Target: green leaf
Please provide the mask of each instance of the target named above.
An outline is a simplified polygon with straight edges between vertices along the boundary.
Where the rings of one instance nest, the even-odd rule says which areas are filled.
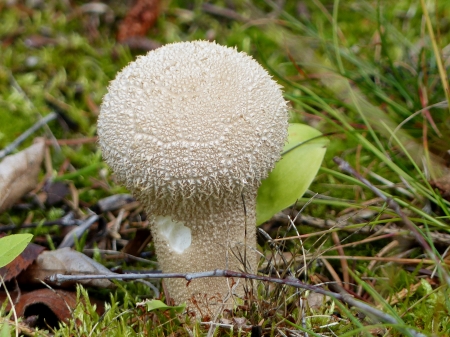
[[[319,169],[326,151],[326,147],[328,143],[328,139],[321,137],[321,133],[312,127],[302,124],[290,124],[288,131],[288,143],[285,145],[281,160],[276,164],[274,169],[262,183],[258,191],[256,208],[257,220],[257,226],[270,219],[275,214],[292,205],[304,194],[316,175]]]
[[[9,337],[13,334],[10,333],[10,328],[8,322],[5,320],[2,326],[0,333],[0,337]]]
[[[147,311],[150,311],[158,309],[175,311],[178,312],[183,312],[185,308],[185,305],[173,306],[169,306],[167,305],[163,302],[159,300],[153,300],[155,299],[144,302],[144,303],[147,307]]]
[[[26,248],[28,244],[32,239],[33,235],[29,234],[15,234],[0,238],[0,268],[10,263]]]

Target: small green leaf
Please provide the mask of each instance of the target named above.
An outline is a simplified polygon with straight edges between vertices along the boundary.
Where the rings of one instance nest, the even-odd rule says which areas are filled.
[[[305,192],[315,177],[322,162],[326,149],[328,143],[328,139],[321,137],[321,133],[312,127],[302,124],[290,124],[288,131],[288,143],[285,145],[281,160],[276,164],[274,169],[262,183],[258,191],[256,208],[257,220],[257,226],[270,219],[275,214],[295,203]]]
[[[15,234],[0,238],[0,268],[8,264],[14,260],[17,256],[21,254],[31,240],[34,235],[28,234]]]
[[[147,307],[147,311],[150,311],[158,309],[167,310],[172,310],[176,312],[180,312],[184,311],[185,307],[185,305],[173,306],[169,306],[167,305],[163,302],[159,300],[153,300],[155,299],[147,301],[144,303]]]
[[[10,333],[10,327],[7,321],[8,320],[4,320],[4,322],[1,329],[0,333],[0,337],[9,337],[13,334]]]

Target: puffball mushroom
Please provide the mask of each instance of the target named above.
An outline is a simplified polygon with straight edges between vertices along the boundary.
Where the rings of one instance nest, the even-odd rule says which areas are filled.
[[[255,271],[257,267],[255,202],[258,187],[279,158],[287,137],[288,116],[286,103],[279,86],[253,58],[242,52],[207,41],[195,41],[169,44],[152,51],[126,66],[110,84],[102,103],[98,123],[99,142],[104,158],[119,179],[144,206],[149,218],[158,260],[164,272],[188,273],[220,269]],[[243,281],[220,278],[193,279],[189,284],[183,279],[166,279],[170,296],[178,303],[186,302],[195,304],[196,310],[213,310],[215,305],[231,306],[230,292],[243,296]]]

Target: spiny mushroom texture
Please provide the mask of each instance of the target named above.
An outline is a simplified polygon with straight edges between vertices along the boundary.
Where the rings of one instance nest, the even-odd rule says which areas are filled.
[[[149,216],[158,259],[164,272],[193,272],[222,269],[255,271],[257,267],[255,213],[256,189],[279,158],[287,136],[287,107],[279,86],[253,58],[235,49],[204,41],[170,44],[153,51],[131,63],[121,71],[111,83],[102,103],[98,124],[99,141],[105,161],[111,166],[117,177],[144,205]],[[166,279],[170,296],[178,303],[186,302],[195,304],[195,311],[209,315],[217,303],[229,306],[232,293],[243,296],[243,281],[210,278],[194,280],[187,285],[184,279]]]

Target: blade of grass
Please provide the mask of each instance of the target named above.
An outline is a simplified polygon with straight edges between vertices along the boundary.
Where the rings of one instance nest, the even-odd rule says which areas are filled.
[[[445,94],[448,106],[450,112],[450,92],[447,73],[443,64],[440,51],[434,33],[430,17],[428,11],[427,7],[424,0],[420,0],[423,13],[429,36],[430,36],[431,41],[439,73],[442,85],[444,89]]]

